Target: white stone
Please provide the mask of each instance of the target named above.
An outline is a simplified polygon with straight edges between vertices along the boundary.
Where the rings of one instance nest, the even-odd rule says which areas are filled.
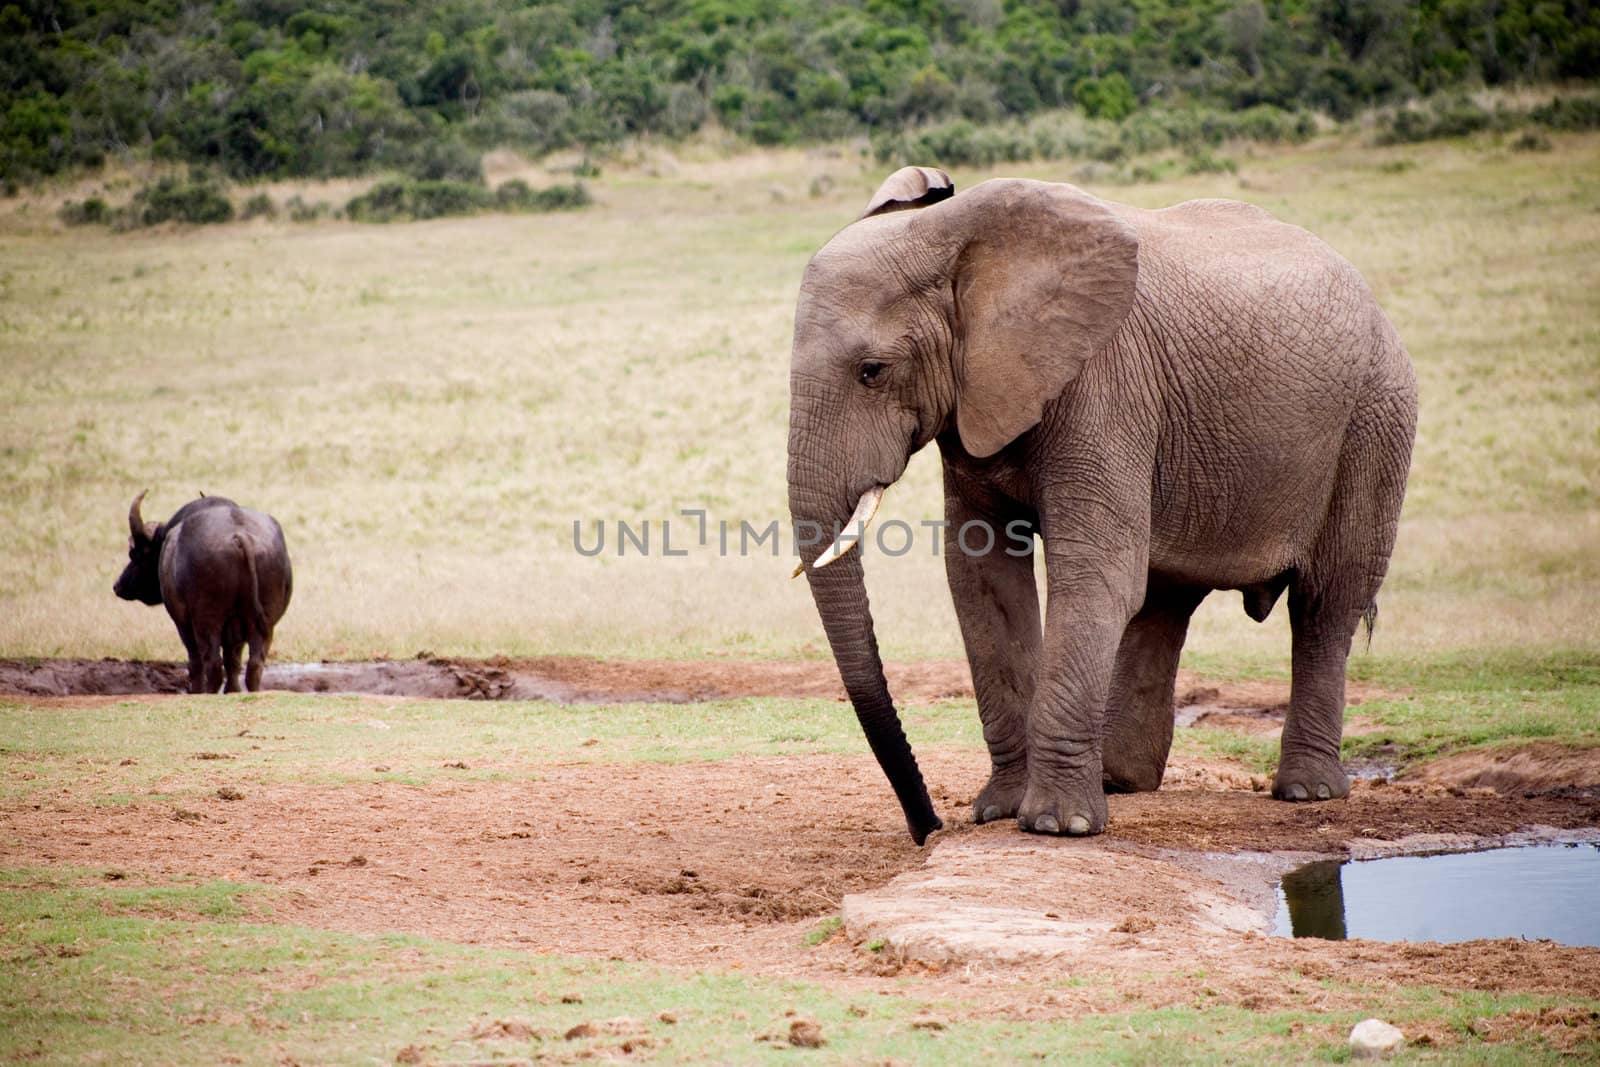
[[[1387,1057],[1399,1051],[1405,1044],[1404,1034],[1397,1028],[1377,1018],[1370,1018],[1360,1022],[1353,1027],[1348,1039],[1353,1058],[1364,1058],[1373,1059]]]

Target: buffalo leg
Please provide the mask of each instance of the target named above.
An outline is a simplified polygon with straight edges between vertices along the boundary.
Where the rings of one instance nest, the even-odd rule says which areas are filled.
[[[223,652],[225,675],[225,682],[224,691],[231,693],[240,691],[240,666],[243,650],[243,644],[228,642],[224,644]]]
[[[264,635],[252,632],[249,637],[249,657],[246,669],[245,683],[248,690],[252,692],[260,691],[267,649],[270,643],[270,634]]]

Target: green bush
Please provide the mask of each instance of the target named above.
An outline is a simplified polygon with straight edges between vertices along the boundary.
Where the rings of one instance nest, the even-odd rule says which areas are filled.
[[[1405,108],[1395,112],[1381,125],[1377,137],[1377,144],[1386,145],[1411,143],[1464,136],[1505,124],[1506,118],[1489,112],[1466,97],[1454,97],[1434,101],[1428,108]]]
[[[312,6],[273,0],[207,5],[132,2],[12,3],[0,2],[0,189],[125,153],[213,165],[234,179],[397,173],[416,181],[483,182],[478,152],[503,143],[533,153],[607,145],[629,136],[689,137],[713,118],[741,137],[772,145],[861,134],[917,140],[925,124],[960,119],[976,124],[954,150],[999,161],[1021,152],[1083,154],[1055,130],[1030,147],[1012,138],[1033,119],[1068,106],[1094,121],[1117,122],[1169,106],[1175,109],[1120,145],[1123,155],[1306,135],[1311,109],[1346,120],[1362,107],[1400,104],[1426,94],[1600,77],[1600,5],[1588,0],[1281,1],[951,0],[935,4],[858,0],[813,4],[748,0],[664,0],[644,7],[575,0],[476,0],[444,5],[347,0]],[[1470,133],[1484,118],[1465,110],[1395,119],[1395,141]],[[1594,128],[1593,103],[1552,116],[1553,128]],[[1116,138],[1094,135],[1095,152],[1106,156]]]
[[[1185,159],[1182,172],[1189,175],[1223,173],[1237,173],[1237,165],[1235,161],[1226,157],[1216,156],[1209,152],[1203,150]]]
[[[195,224],[209,224],[230,221],[234,215],[233,206],[218,184],[206,176],[191,175],[188,179],[165,176],[137,191],[126,209],[127,223],[132,226],[151,226],[171,221]]]
[[[490,206],[493,198],[483,186],[450,180],[417,181],[408,187],[409,212],[413,218],[420,220],[442,217],[474,214]]]
[[[540,212],[579,208],[592,202],[587,189],[582,183],[560,184],[536,191],[520,179],[508,180],[492,193],[482,185],[452,181],[418,181],[396,178],[381,181],[347,203],[345,213],[352,220],[366,222],[385,222],[407,219],[418,220],[475,214],[489,210]]]
[[[480,155],[460,142],[447,139],[430,139],[421,143],[405,168],[408,174],[419,181],[434,182],[439,181],[483,183],[484,177]]]
[[[1207,109],[1147,109],[1117,123],[1105,120],[1087,121],[1066,111],[1045,115],[1028,124],[1008,123],[980,126],[963,119],[924,128],[912,133],[889,133],[875,138],[871,146],[879,163],[986,167],[1004,163],[1071,158],[1113,164],[1157,152],[1179,149],[1193,157],[1235,140],[1269,143],[1302,143],[1314,133],[1317,125],[1310,115],[1285,111],[1267,104],[1236,113]]]
[[[91,196],[82,201],[66,201],[59,210],[57,215],[63,223],[70,226],[87,225],[107,225],[113,220],[113,212],[102,198]]]
[[[1092,77],[1079,80],[1073,87],[1073,98],[1089,117],[1119,121],[1133,113],[1137,106],[1137,100],[1130,84],[1121,72],[1113,72],[1103,77]]]
[[[284,207],[291,221],[298,223],[312,222],[322,218],[329,214],[330,210],[327,204],[321,201],[313,202],[306,201],[299,194],[295,194],[286,201]]]
[[[351,220],[363,222],[387,222],[408,215],[408,201],[409,183],[399,179],[388,179],[374,184],[366,192],[348,200],[344,212]]]
[[[1532,110],[1530,118],[1552,129],[1560,131],[1574,131],[1600,129],[1600,94],[1575,97],[1556,96],[1551,101]]]
[[[241,211],[241,218],[247,220],[259,217],[275,218],[277,214],[277,208],[269,195],[265,193],[259,193],[250,197],[245,203]]]
[[[580,208],[591,203],[592,199],[586,187],[580,182],[554,185],[540,190],[532,190],[525,181],[513,179],[504,183],[495,190],[494,198],[496,206],[505,211],[527,211],[542,212]]]

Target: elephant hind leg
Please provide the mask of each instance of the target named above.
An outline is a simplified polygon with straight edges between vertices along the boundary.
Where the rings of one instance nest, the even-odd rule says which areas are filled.
[[[1125,629],[1116,658],[1106,713],[1102,755],[1104,788],[1108,792],[1152,791],[1160,786],[1173,737],[1174,684],[1179,659],[1190,618],[1209,591],[1203,589],[1182,587],[1150,590],[1142,607]]]
[[[1357,625],[1375,615],[1376,597],[1386,571],[1396,535],[1410,453],[1411,428],[1399,399],[1391,406],[1376,404],[1352,427],[1344,447],[1326,521],[1307,564],[1296,572],[1290,587],[1289,604],[1292,635],[1291,700],[1282,735],[1280,758],[1272,789],[1275,798],[1294,801],[1330,799],[1348,795],[1349,781],[1340,764],[1347,660]]]

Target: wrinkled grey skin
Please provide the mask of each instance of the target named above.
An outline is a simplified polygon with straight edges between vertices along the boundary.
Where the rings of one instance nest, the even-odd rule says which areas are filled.
[[[249,691],[258,691],[274,628],[287,608],[292,591],[292,571],[280,526],[271,516],[244,508],[225,498],[204,496],[181,507],[163,524],[145,524],[140,515],[141,493],[130,508],[129,562],[113,587],[117,596],[151,605],[165,604],[188,653],[190,693],[236,692],[240,690],[240,662],[243,647],[250,648],[244,682]]]
[[[1292,692],[1272,794],[1287,801],[1345,797],[1350,783],[1339,763],[1347,654],[1359,621],[1371,621],[1396,534],[1416,423],[1415,377],[1403,346],[1355,268],[1314,237],[1246,204],[1212,199],[1152,212],[1102,201],[1069,185],[997,179],[954,197],[947,175],[911,167],[886,181],[863,217],[836,235],[810,262],[800,289],[792,359],[788,481],[792,518],[833,532],[864,492],[900,478],[912,453],[935,442],[943,459],[948,532],[982,519],[1000,534],[995,552],[972,556],[946,535],[946,573],[971,668],[993,773],[973,805],[978,822],[1014,817],[1025,831],[1074,834],[1101,833],[1108,819],[1104,792],[1158,788],[1172,739],[1174,673],[1191,614],[1210,590],[1241,589],[1249,615],[1262,621],[1287,589],[1292,633]],[[800,549],[816,605],[856,713],[920,843],[939,825],[884,681],[858,549],[822,570],[811,569],[823,544]],[[1005,554],[1007,524],[1035,534],[1045,554],[1047,594],[1042,627],[1030,540],[1023,556]]]

